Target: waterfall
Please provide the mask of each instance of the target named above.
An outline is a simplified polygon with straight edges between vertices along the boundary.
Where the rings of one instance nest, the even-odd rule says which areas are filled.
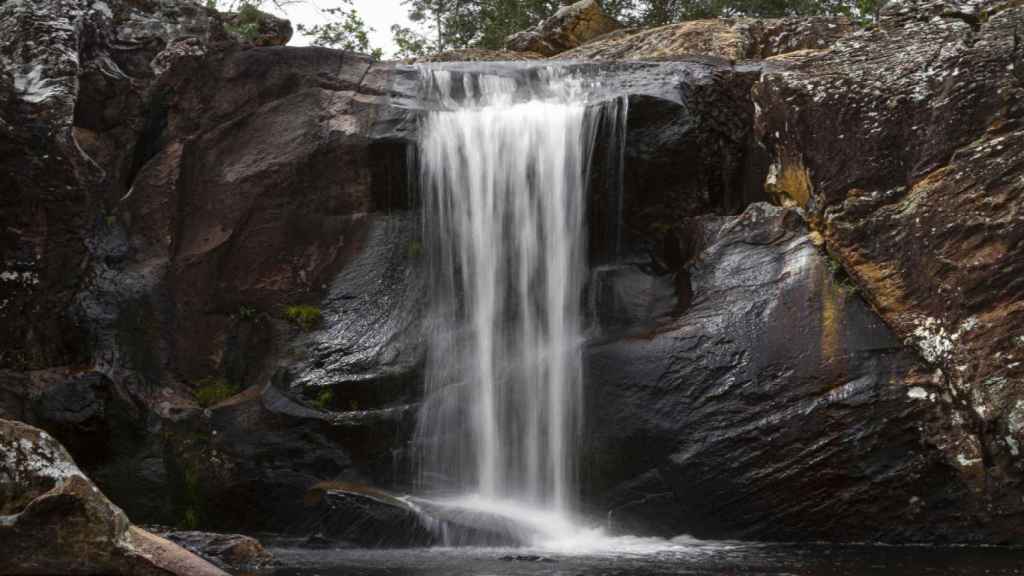
[[[425,114],[420,127],[420,181],[424,205],[424,235],[431,278],[426,395],[416,434],[424,486],[443,486],[488,500],[511,500],[564,513],[572,509],[582,411],[581,386],[581,300],[585,271],[585,196],[590,161],[600,117],[581,94],[578,80],[552,69],[539,69],[525,81],[523,77],[423,68],[424,89],[438,106]]]

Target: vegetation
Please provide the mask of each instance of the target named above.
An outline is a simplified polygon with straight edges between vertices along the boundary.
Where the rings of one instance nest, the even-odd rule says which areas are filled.
[[[285,317],[300,327],[304,330],[309,331],[317,327],[322,322],[322,315],[320,309],[312,306],[303,305],[288,306],[285,310]]]
[[[332,404],[334,398],[333,391],[329,388],[324,388],[315,398],[312,403],[318,408],[322,410],[328,410]]]
[[[462,48],[501,49],[508,35],[530,27],[554,13],[560,6],[559,0],[522,0],[515,2],[504,0],[405,0],[411,20],[426,31],[422,33],[398,26],[392,27],[393,39],[399,50],[399,56],[411,56]],[[865,21],[877,18],[877,11],[885,0],[599,0],[607,13],[627,26],[653,27],[686,20],[734,16],[771,17],[821,15],[845,15]]]
[[[412,57],[454,49],[471,48],[500,49],[510,34],[530,27],[553,14],[563,3],[558,0],[403,0],[414,27],[391,26],[392,41],[397,48],[396,57]],[[606,12],[628,26],[654,27],[686,20],[735,16],[764,17],[827,15],[846,15],[865,23],[875,20],[884,0],[599,0]],[[339,0],[341,5],[322,10],[326,18],[324,23],[307,26],[300,23],[297,28],[300,33],[311,36],[313,45],[341,48],[366,53],[378,59],[382,57],[382,49],[371,45],[369,34],[373,32],[349,0]],[[259,8],[269,5],[284,10],[297,0],[207,0],[208,6],[240,14],[238,21],[230,30],[246,38],[255,38],[259,29]]]
[[[230,383],[223,378],[205,378],[198,382],[198,386],[195,392],[196,399],[200,406],[207,407],[215,405],[233,396],[239,392],[238,387]]]
[[[314,45],[340,48],[369,54],[376,59],[380,59],[383,51],[379,48],[370,48],[369,33],[375,30],[368,27],[356,10],[351,7],[352,0],[341,0],[342,6],[322,10],[329,19],[327,23],[310,26],[299,24],[297,29],[300,33],[312,36]]]

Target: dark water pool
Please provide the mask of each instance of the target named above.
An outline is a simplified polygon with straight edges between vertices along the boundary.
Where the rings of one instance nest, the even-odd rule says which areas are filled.
[[[902,547],[859,545],[790,545],[684,541],[652,541],[637,540],[624,545],[620,542],[605,549],[589,548],[585,553],[538,549],[443,548],[399,550],[302,550],[291,548],[271,548],[281,565],[267,574],[274,576],[608,576],[710,575],[721,576],[787,575],[798,576],[997,576],[1024,575],[1024,549],[957,547]]]

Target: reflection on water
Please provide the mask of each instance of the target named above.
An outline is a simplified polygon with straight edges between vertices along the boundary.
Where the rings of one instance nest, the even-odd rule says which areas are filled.
[[[606,549],[589,548],[586,552],[573,553],[547,548],[516,549],[482,548],[439,548],[396,550],[299,550],[292,548],[272,548],[280,564],[272,576],[572,576],[659,576],[664,575],[771,576],[999,576],[1024,575],[1024,548],[932,547],[904,547],[859,545],[757,544],[722,542],[702,542],[683,537],[671,540],[643,538],[615,537],[605,539]]]

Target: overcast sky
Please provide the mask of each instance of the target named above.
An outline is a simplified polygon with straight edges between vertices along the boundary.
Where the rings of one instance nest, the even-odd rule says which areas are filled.
[[[401,0],[353,0],[353,5],[369,27],[375,29],[370,34],[371,47],[383,48],[385,58],[392,56],[395,48],[391,40],[390,27],[395,23],[405,26],[412,26],[407,17],[408,8],[402,5]],[[302,0],[284,7],[284,11],[271,7],[269,1],[263,9],[287,17],[295,29],[299,23],[309,26],[328,21],[322,13],[323,9],[341,6],[340,0]],[[301,46],[310,44],[310,39],[299,34],[296,29],[289,45]]]

